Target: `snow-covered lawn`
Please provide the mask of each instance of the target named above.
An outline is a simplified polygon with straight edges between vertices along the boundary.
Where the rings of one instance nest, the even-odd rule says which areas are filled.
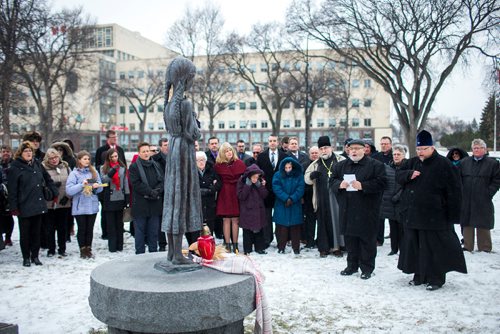
[[[492,232],[494,253],[465,253],[469,274],[451,273],[447,274],[447,282],[442,289],[432,292],[426,291],[424,286],[412,287],[407,284],[412,275],[406,275],[397,270],[397,256],[387,256],[390,250],[388,238],[379,250],[376,262],[375,276],[366,281],[359,279],[359,274],[349,277],[340,276],[339,272],[346,266],[346,259],[332,257],[320,258],[317,250],[302,251],[299,257],[292,253],[278,254],[275,247],[268,248],[269,254],[253,256],[266,277],[265,290],[271,307],[274,333],[482,333],[500,333],[500,226],[500,214],[496,213],[497,227]],[[107,243],[100,238],[99,216],[95,230],[94,246],[95,260],[81,260],[75,238],[67,246],[68,258],[47,258],[44,250],[39,254],[44,266],[23,267],[19,245],[17,225],[13,237],[14,245],[0,252],[0,322],[17,323],[21,333],[87,333],[92,329],[106,329],[105,325],[92,315],[88,302],[90,272],[97,266],[110,260],[134,254],[133,238],[126,232],[124,252],[112,254],[107,251]],[[245,331],[250,334],[253,329],[254,313],[245,319]],[[495,206],[500,209],[500,198],[496,195]]]

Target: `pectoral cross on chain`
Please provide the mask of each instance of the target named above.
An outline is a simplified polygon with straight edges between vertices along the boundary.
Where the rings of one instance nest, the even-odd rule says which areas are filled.
[[[331,177],[332,173],[333,172],[329,171],[327,173],[329,179]]]

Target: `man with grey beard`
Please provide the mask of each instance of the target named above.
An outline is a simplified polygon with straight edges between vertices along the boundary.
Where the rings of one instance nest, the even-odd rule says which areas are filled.
[[[377,250],[376,245],[376,239],[378,228],[378,218],[384,189],[387,181],[384,164],[364,155],[364,142],[360,140],[353,140],[348,143],[349,149],[349,158],[333,166],[333,174],[330,180],[330,188],[336,195],[339,207],[340,228],[345,240],[347,251],[347,266],[340,274],[344,276],[348,276],[358,272],[358,268],[362,270],[361,279],[370,279],[374,269]]]
[[[318,139],[319,159],[311,163],[307,169],[304,178],[306,184],[313,186],[313,206],[317,214],[317,247],[321,257],[325,257],[329,254],[339,257],[343,256],[341,248],[344,247],[344,241],[340,231],[339,223],[338,208],[334,193],[329,190],[329,180],[331,179],[334,165],[344,158],[333,153],[333,149],[331,146],[329,136],[323,136]]]

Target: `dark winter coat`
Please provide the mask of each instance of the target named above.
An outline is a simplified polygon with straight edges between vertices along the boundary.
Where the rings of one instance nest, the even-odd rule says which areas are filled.
[[[387,165],[391,164],[392,160],[393,162],[392,150],[391,148],[385,155],[382,151],[374,153],[371,157],[374,159],[379,161]]]
[[[375,236],[377,232],[383,191],[387,182],[384,164],[374,159],[364,156],[357,164],[350,159],[345,160],[333,165],[333,173],[330,179],[330,187],[336,194],[340,212],[339,214],[341,234],[354,237],[369,238]],[[339,188],[346,174],[354,174],[356,178],[362,185],[362,190],[358,191],[348,191]]]
[[[44,198],[42,189],[44,181],[54,197],[58,196],[59,193],[51,178],[41,164],[33,158],[31,165],[20,157],[11,163],[8,175],[8,191],[9,207],[11,211],[15,210],[19,211],[19,217],[30,217],[42,214],[48,212],[47,204]]]
[[[101,166],[100,174],[102,183],[106,183],[109,185],[103,188],[102,197],[102,203],[101,201],[103,211],[119,211],[124,209],[129,202],[130,189],[127,175],[126,168],[122,166],[117,171],[111,167],[107,174],[103,172],[103,167]],[[120,185],[120,189],[118,190],[112,179],[115,173],[119,173]]]
[[[288,151],[287,154],[287,156],[289,156],[297,160],[298,160],[302,167],[303,171],[304,173],[305,171],[311,162],[308,155],[306,153],[299,151],[297,153],[298,157],[295,155],[290,151]]]
[[[216,217],[216,194],[220,190],[222,186],[222,182],[219,176],[215,172],[213,165],[207,162],[204,170],[203,175],[198,169],[199,180],[201,195],[203,218],[203,222],[214,220]]]
[[[383,193],[382,203],[380,213],[380,218],[393,220],[397,220],[395,208],[395,204],[394,204],[392,199],[396,192],[395,169],[389,165],[385,164],[385,169],[387,181],[386,186]]]
[[[277,224],[287,227],[298,225],[303,223],[302,206],[301,200],[304,193],[304,186],[305,186],[302,167],[296,158],[287,157],[280,163],[278,172],[274,174],[272,184],[274,193],[276,197],[273,215],[273,221]],[[292,163],[292,171],[288,173],[285,172],[285,165],[290,162]],[[286,207],[285,205],[288,199],[292,199],[293,205]]]
[[[129,178],[132,185],[132,217],[144,217],[161,216],[163,207],[162,194],[164,187],[163,175],[161,175],[161,168],[155,161],[151,160],[144,161],[139,157],[136,162],[130,165],[129,172]],[[141,178],[138,166],[140,162],[143,167],[147,182],[143,182]],[[151,191],[156,190],[158,196],[155,196]]]
[[[400,222],[406,228],[421,230],[444,230],[451,229],[453,224],[459,224],[461,200],[461,186],[458,171],[447,158],[440,156],[435,150],[431,157],[422,161],[418,157],[414,157],[406,161],[396,173],[396,181],[404,187],[401,197],[400,208]],[[415,170],[420,171],[421,175],[412,180],[411,176]]]
[[[237,185],[237,192],[240,205],[240,218],[239,223],[240,227],[254,231],[260,231],[267,223],[265,206],[264,201],[268,194],[266,187],[262,185],[260,181],[255,184],[247,184],[248,181],[251,175],[256,174],[262,175],[263,171],[259,169],[257,165],[253,164],[246,168],[245,172],[241,177]]]
[[[492,199],[500,187],[500,173],[499,162],[494,159],[485,156],[482,160],[476,161],[473,156],[463,159],[460,165],[460,171],[463,190],[460,223],[463,226],[470,226],[475,228],[494,229],[494,207]]]
[[[229,163],[215,163],[215,172],[218,174],[222,181],[222,187],[218,195],[217,201],[216,212],[217,216],[238,217],[240,214],[238,197],[237,196],[237,184],[241,176],[246,171],[246,165],[239,159]]]
[[[275,173],[279,168],[281,161],[287,157],[286,153],[279,149],[276,150],[277,155],[277,159],[276,164],[274,169],[269,157],[269,148],[261,152],[257,157],[257,164],[264,173],[263,177],[266,181],[266,187],[268,191],[268,195],[265,201],[266,208],[273,208],[275,201],[275,195],[273,191],[272,181]]]

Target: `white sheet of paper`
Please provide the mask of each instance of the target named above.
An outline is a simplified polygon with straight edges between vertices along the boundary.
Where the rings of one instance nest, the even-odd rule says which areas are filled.
[[[349,185],[346,189],[346,191],[357,191],[357,189],[353,188],[351,184],[354,181],[356,181],[356,177],[355,174],[344,174],[344,181],[345,181],[349,183]]]

